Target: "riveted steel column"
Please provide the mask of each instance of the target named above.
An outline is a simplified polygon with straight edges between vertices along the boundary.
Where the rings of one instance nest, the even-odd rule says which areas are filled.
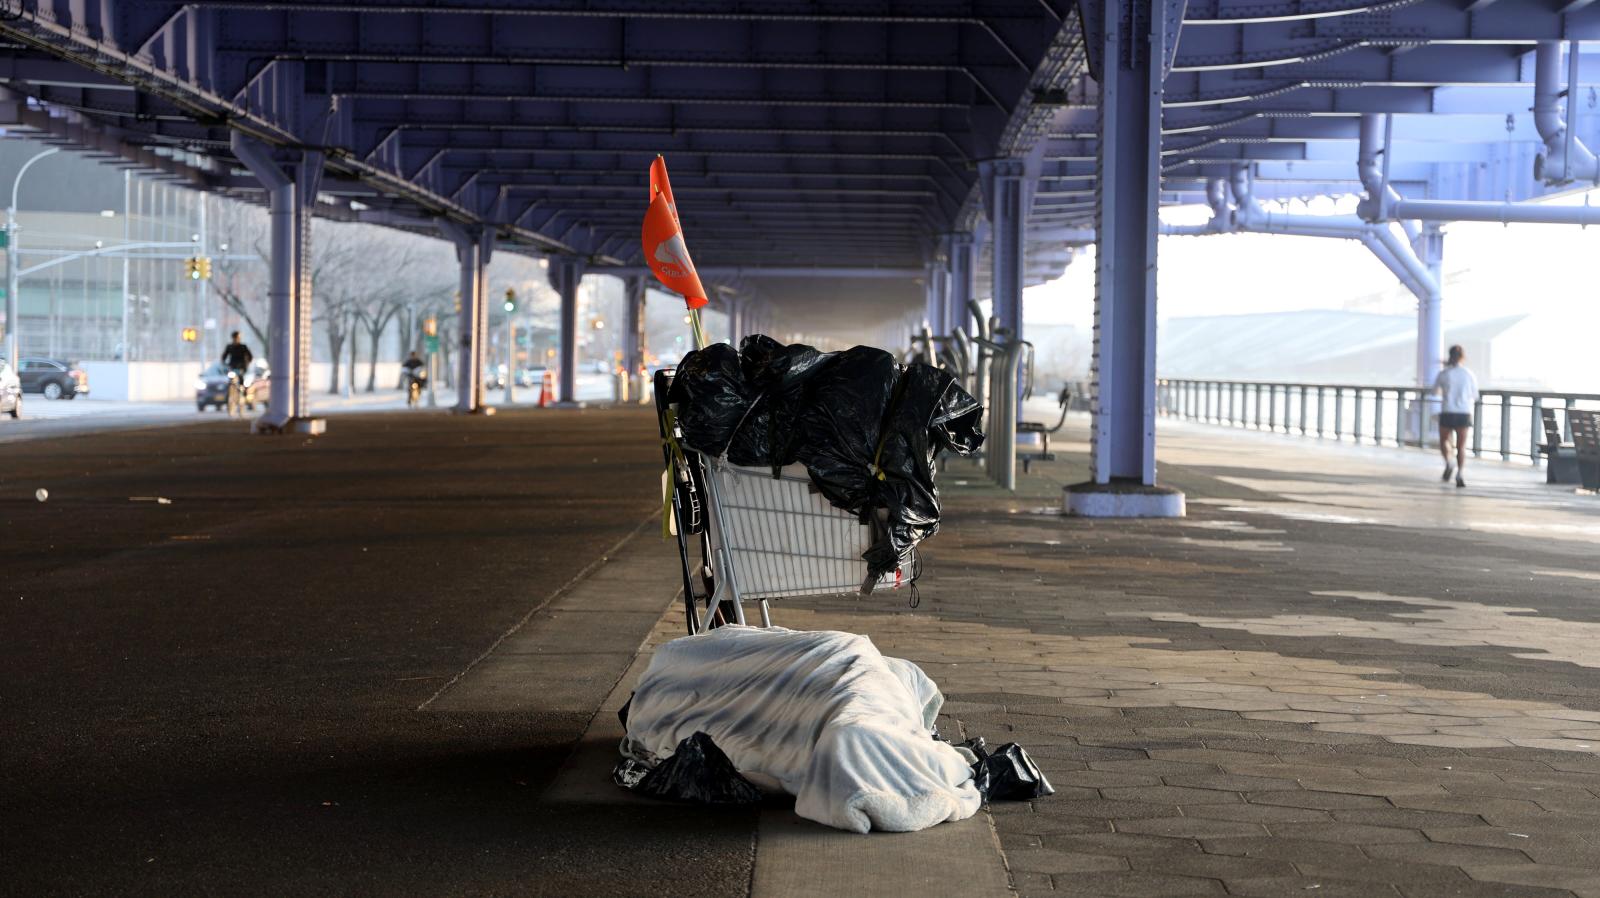
[[[549,259],[549,277],[552,288],[556,290],[560,298],[560,314],[558,400],[562,403],[574,403],[577,356],[578,322],[578,288],[582,281],[584,265],[581,259],[573,256],[554,256]]]
[[[486,268],[494,246],[493,230],[479,227],[468,228],[443,219],[437,222],[440,231],[455,244],[459,267],[458,296],[458,324],[459,340],[456,383],[458,399],[451,412],[459,414],[473,414],[484,412],[483,391],[484,357],[487,341],[487,293]],[[514,376],[508,368],[507,377]]]
[[[973,235],[968,232],[957,232],[949,235],[948,274],[945,317],[948,332],[960,327],[968,317],[968,304],[972,297],[975,243]]]
[[[647,284],[645,277],[635,276],[624,280],[625,300],[625,328],[623,336],[623,363],[629,379],[629,396],[641,396],[644,384],[642,373],[645,367],[644,357],[646,352],[645,303]]]
[[[992,281],[993,315],[1008,332],[1009,339],[1022,339],[1022,294],[1025,265],[1025,244],[1028,198],[1025,163],[1022,159],[996,159],[980,163],[980,173],[992,238]]]
[[[1124,0],[1089,0],[1091,59],[1099,61],[1100,109],[1096,225],[1097,239],[1091,482],[1067,488],[1067,511],[1100,516],[1180,516],[1184,513],[1182,493],[1155,487],[1157,246],[1160,180],[1161,102],[1165,70],[1182,18],[1183,4]]]
[[[323,154],[301,151],[282,163],[266,145],[237,133],[232,136],[232,151],[262,184],[269,197],[270,262],[268,295],[270,306],[271,345],[265,349],[272,369],[269,407],[252,428],[258,432],[283,432],[322,433],[326,426],[324,421],[310,418],[308,397],[312,314],[311,277],[311,226],[312,210],[322,174]]]

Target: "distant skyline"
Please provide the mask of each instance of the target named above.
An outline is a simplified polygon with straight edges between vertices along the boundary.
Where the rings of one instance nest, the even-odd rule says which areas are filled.
[[[1454,223],[1445,226],[1443,318],[1447,324],[1473,322],[1510,314],[1528,314],[1528,318],[1496,345],[1495,372],[1503,378],[1559,391],[1600,393],[1600,369],[1595,360],[1600,327],[1600,230],[1557,225]],[[1415,299],[1369,251],[1354,241],[1258,234],[1235,234],[1160,238],[1160,318],[1314,309],[1335,309],[1415,316]],[[1055,281],[1027,290],[1024,301],[1025,322],[1091,328],[1095,252],[1091,246]],[[1353,213],[1355,196],[1290,203],[1291,211],[1315,214]],[[1163,221],[1197,224],[1208,219],[1210,211],[1201,205],[1163,209]],[[1600,202],[1599,189],[1547,201],[1565,206]]]

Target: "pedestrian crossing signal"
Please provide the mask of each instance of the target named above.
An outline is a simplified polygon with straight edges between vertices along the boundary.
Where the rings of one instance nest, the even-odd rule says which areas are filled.
[[[181,331],[181,338],[184,342],[191,343],[197,342],[198,338],[198,329],[194,327],[184,327]]]

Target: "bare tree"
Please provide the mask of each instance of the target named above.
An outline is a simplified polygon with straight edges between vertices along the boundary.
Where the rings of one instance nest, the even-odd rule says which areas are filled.
[[[259,343],[264,357],[271,347],[269,284],[270,237],[266,211],[258,207],[226,197],[209,198],[207,212],[211,239],[217,251],[213,258],[210,291],[241,319]]]

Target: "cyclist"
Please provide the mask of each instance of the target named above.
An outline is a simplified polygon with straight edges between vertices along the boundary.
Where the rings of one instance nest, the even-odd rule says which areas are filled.
[[[415,405],[420,395],[421,389],[427,378],[425,363],[417,351],[413,350],[406,361],[401,365],[406,384],[408,405]]]
[[[237,375],[241,386],[245,385],[245,378],[253,357],[251,350],[240,339],[240,332],[235,331],[231,333],[231,341],[225,348],[221,356],[221,361],[225,368]]]
[[[249,366],[253,360],[252,351],[240,340],[240,331],[233,331],[231,335],[231,341],[225,348],[221,356],[221,362],[230,374],[229,397],[230,414],[239,405],[248,384],[247,378]]]

